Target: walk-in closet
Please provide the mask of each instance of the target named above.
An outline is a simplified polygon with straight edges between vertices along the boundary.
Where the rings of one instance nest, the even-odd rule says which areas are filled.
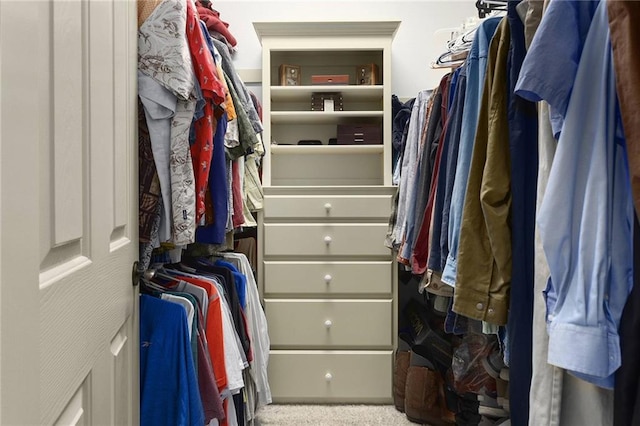
[[[625,0],[0,0],[0,425],[229,426],[640,426],[640,224],[640,1]]]

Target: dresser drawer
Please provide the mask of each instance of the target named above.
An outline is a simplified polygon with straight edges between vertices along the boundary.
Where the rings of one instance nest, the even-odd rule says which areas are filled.
[[[337,300],[325,299],[321,300],[303,299],[265,299],[265,308],[271,343],[272,347],[323,348],[354,348],[358,347],[383,348],[392,345],[392,327],[393,323],[392,308],[392,300]]]
[[[374,403],[387,403],[391,401],[392,389],[392,351],[281,351],[275,350],[270,352],[268,372],[271,391],[274,402],[297,402]]]
[[[345,219],[352,218],[373,219],[377,218],[387,220],[391,212],[391,195],[310,195],[306,196],[298,195],[266,195],[264,202],[264,210],[265,218],[330,218]]]
[[[312,262],[264,261],[265,294],[270,295],[287,294],[310,295],[326,295],[324,296],[363,294],[373,296],[390,295],[392,291],[392,261],[364,262],[316,261]]]
[[[391,257],[391,252],[384,244],[388,224],[378,224],[264,224],[264,233],[265,255],[283,255],[287,256],[306,255],[324,256],[329,255],[384,256]]]

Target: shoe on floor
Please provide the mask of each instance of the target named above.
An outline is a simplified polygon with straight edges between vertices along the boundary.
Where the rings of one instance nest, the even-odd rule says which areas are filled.
[[[404,412],[405,398],[405,390],[410,358],[410,351],[405,351],[397,350],[396,353],[394,365],[393,386],[393,396],[395,408],[400,412]]]
[[[482,359],[482,364],[485,369],[490,376],[496,379],[500,377],[501,370],[505,367],[503,355],[499,350],[495,349],[487,356]]]
[[[506,417],[505,418],[495,419],[484,416],[482,416],[482,419],[478,425],[479,426],[511,426],[510,418]]]
[[[462,342],[454,351],[451,368],[453,376],[453,386],[459,394],[471,393],[481,395],[485,395],[492,398],[497,398],[496,383],[496,379],[487,372],[482,362],[493,350],[494,342],[489,336],[479,333],[469,333],[463,337]]]
[[[405,392],[405,413],[408,419],[414,423],[427,424],[434,426],[449,426],[455,424],[455,414],[448,409],[444,392],[444,382],[439,372],[430,369],[426,367],[414,365],[410,365],[408,369]]]
[[[487,417],[495,419],[508,418],[509,414],[497,401],[496,399],[485,396],[480,400],[479,410],[478,410],[480,415]]]
[[[507,367],[503,368],[502,368],[500,372],[500,379],[504,380],[505,381],[509,381],[509,368]]]

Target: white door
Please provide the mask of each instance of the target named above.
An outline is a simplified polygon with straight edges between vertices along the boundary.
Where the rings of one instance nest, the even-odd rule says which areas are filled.
[[[138,423],[137,291],[132,285],[132,263],[137,259],[136,18],[136,2],[119,0],[0,0],[0,311],[0,425],[24,425],[57,424],[130,425]]]

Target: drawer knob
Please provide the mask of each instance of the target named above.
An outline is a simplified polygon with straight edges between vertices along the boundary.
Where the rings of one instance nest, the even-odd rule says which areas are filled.
[[[332,237],[330,236],[326,236],[324,237],[324,241],[326,244],[330,244],[332,241]]]
[[[328,383],[329,382],[333,379],[333,375],[331,373],[327,372],[325,375],[325,379]]]
[[[327,211],[329,211],[333,208],[332,207],[331,203],[326,203],[325,202],[324,207]]]
[[[327,284],[329,284],[332,280],[332,276],[329,274],[328,274],[324,276],[324,279]]]
[[[327,319],[324,323],[324,324],[326,328],[330,328],[332,325],[332,321],[329,319]]]

